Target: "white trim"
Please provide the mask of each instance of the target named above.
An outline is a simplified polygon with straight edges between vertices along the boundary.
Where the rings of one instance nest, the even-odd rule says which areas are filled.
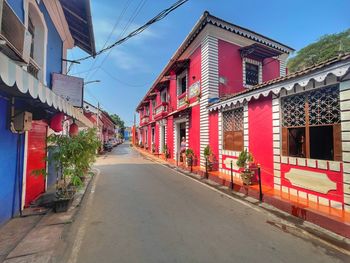
[[[249,64],[257,65],[258,67],[258,82],[259,84],[262,83],[262,67],[262,63],[259,61],[244,57],[242,60],[243,81],[243,85],[245,88],[249,88],[253,86],[246,84],[246,63],[251,63]]]
[[[200,100],[200,141],[200,166],[205,166],[205,160],[203,152],[205,148],[209,143],[209,113],[207,108],[209,99],[218,97],[219,93],[218,56],[218,39],[214,37],[208,35],[203,38],[201,48],[201,78],[202,88],[201,92],[202,96]]]
[[[349,186],[350,180],[349,170],[350,166],[349,153],[347,150],[347,146],[350,144],[346,140],[342,139],[347,137],[345,135],[349,133],[348,129],[344,128],[343,130],[342,128],[342,136],[341,134],[342,142],[342,147],[343,169],[343,180],[344,192],[343,196],[344,198],[345,208],[348,208],[350,204],[350,198],[348,194],[347,194],[350,189],[350,184]],[[348,108],[350,91],[350,80],[340,82],[339,87],[340,104],[340,108],[341,110],[346,109]],[[345,112],[341,113],[341,117],[343,116]],[[343,127],[347,127],[344,124]],[[348,190],[344,189],[348,187]]]
[[[69,27],[64,14],[63,9],[60,2],[57,0],[43,0],[43,2],[51,18],[51,19],[55,26],[62,40],[66,46],[67,49],[70,49],[74,47],[74,40],[70,32]]]
[[[37,17],[32,17],[40,19],[40,21],[43,27],[44,32],[42,32],[43,34],[43,45],[43,49],[41,54],[42,56],[43,57],[39,56],[39,59],[37,58],[34,59],[37,64],[38,64],[40,68],[38,76],[39,80],[43,82],[45,86],[46,84],[47,86],[46,75],[47,51],[48,35],[48,30],[44,16],[35,0],[24,0],[23,3],[25,28],[28,30],[29,6],[31,5],[35,10]],[[36,56],[37,50],[36,48],[34,51],[34,56]],[[38,50],[41,50],[40,46]],[[38,28],[36,28],[37,32]],[[40,44],[40,39],[39,42]]]
[[[23,162],[23,166],[22,181],[22,185],[21,202],[21,210],[23,210],[25,205],[26,187],[27,166],[28,152],[28,131],[26,131],[24,135],[24,147]],[[19,161],[18,159],[17,161]]]
[[[350,61],[342,61],[331,66],[317,71],[312,73],[306,74],[302,76],[290,79],[284,81],[251,91],[251,92],[241,94],[236,97],[231,98],[212,105],[209,107],[209,111],[217,110],[221,108],[227,107],[253,99],[257,99],[261,96],[266,97],[272,93],[278,95],[282,90],[290,91],[297,86],[303,88],[311,84],[315,81],[316,88],[322,86],[325,80],[327,79],[344,76],[350,68]]]

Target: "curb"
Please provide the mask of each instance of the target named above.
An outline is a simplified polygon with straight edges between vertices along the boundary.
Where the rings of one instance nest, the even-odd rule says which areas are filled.
[[[320,240],[345,254],[350,255],[350,225],[342,223],[333,219],[313,211],[311,211],[304,207],[297,206],[292,203],[283,201],[274,197],[264,195],[263,202],[259,202],[259,192],[240,185],[238,191],[229,189],[226,184],[223,184],[221,179],[214,176],[209,176],[209,179],[205,179],[201,174],[192,173],[179,167],[175,166],[148,154],[143,152],[136,148],[133,148],[145,158],[166,167],[176,171],[189,178],[207,186],[228,196],[242,201],[258,207],[292,224],[291,226],[298,229],[305,235],[306,234],[316,239]],[[284,229],[287,226],[282,224],[276,227]]]
[[[78,191],[70,207],[67,212],[59,213],[53,213],[52,210],[43,216],[34,226],[17,244],[7,255],[3,262],[5,263],[14,261],[19,262],[41,262],[43,263],[50,262],[59,243],[62,238],[64,226],[73,222],[75,216],[79,210],[79,207],[86,195],[87,190],[96,176],[100,173],[95,171],[93,176],[90,177],[82,189]]]

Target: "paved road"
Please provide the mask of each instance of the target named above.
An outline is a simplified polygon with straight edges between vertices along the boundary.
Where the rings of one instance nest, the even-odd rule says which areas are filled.
[[[285,232],[267,222],[278,220],[273,216],[228,198],[172,170],[144,159],[127,145],[120,145],[112,152],[98,161],[98,168],[102,172],[95,179],[90,192],[83,204],[82,208],[67,237],[72,250],[66,250],[71,259],[63,258],[65,262],[78,263],[131,262],[269,262],[345,262],[345,258],[321,245]]]

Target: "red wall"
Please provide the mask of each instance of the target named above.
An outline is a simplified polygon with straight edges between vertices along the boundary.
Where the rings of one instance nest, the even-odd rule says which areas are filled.
[[[218,137],[218,111],[214,111],[209,113],[209,143],[216,160],[218,161],[219,160],[219,156],[218,145],[219,144]],[[217,169],[218,169],[218,165],[217,165],[213,167]]]
[[[280,75],[280,64],[279,60],[271,58],[267,58],[269,59],[265,59],[263,63],[263,82],[276,78],[278,78]]]
[[[173,136],[174,136],[173,125],[173,118],[171,115],[167,120],[167,144],[168,150],[170,154],[170,158],[171,158],[175,157],[173,155],[174,150],[173,145],[174,141]]]
[[[188,87],[189,87],[194,83],[198,81],[201,81],[201,47],[199,46],[192,54],[190,57],[190,66],[188,72]],[[198,97],[194,97],[190,99],[190,103],[192,103],[196,101]]]
[[[170,112],[176,110],[177,106],[177,98],[176,81],[176,77],[175,73],[172,73],[170,76],[170,81],[168,89],[168,93],[170,96],[170,103],[169,101]]]
[[[243,78],[242,63],[242,59],[239,51],[240,47],[236,45],[226,42],[222,40],[219,40],[218,45],[219,67],[219,76],[226,78],[227,82],[224,84],[219,83],[219,96],[224,96],[222,95],[236,93],[243,90]]]
[[[28,133],[27,160],[26,183],[25,206],[29,206],[32,201],[36,199],[39,195],[45,191],[45,179],[43,175],[36,176],[32,171],[39,169],[46,169],[46,160],[45,162],[46,154],[46,146],[47,128],[47,124],[42,121],[33,121],[32,128]]]
[[[288,164],[283,164],[282,162],[281,167],[281,182],[282,186],[286,186],[290,188],[297,189],[297,190],[318,196],[343,203],[343,171],[337,172],[329,170],[325,170],[307,167]],[[328,178],[332,181],[336,183],[336,186],[337,190],[332,190],[330,191],[326,194],[324,194],[306,189],[302,188],[292,185],[288,179],[285,179],[285,173],[289,172],[291,168],[293,168],[310,171],[316,172],[323,173],[327,174]]]
[[[201,106],[197,105],[192,108],[191,112],[191,116],[189,122],[189,148],[193,149],[197,161],[198,162],[193,165],[199,165],[200,151],[200,135],[199,137],[200,131],[200,121],[199,117],[200,111],[200,107]]]
[[[271,96],[265,98],[261,97],[257,100],[253,100],[248,103],[249,135],[249,151],[253,154],[255,161],[261,165],[262,184],[273,187],[273,141],[272,118],[272,100]]]

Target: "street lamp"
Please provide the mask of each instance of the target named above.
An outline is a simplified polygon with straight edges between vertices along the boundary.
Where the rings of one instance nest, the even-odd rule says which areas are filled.
[[[98,83],[102,81],[100,80],[94,80],[90,81],[84,82],[84,85],[87,85],[93,83]]]

